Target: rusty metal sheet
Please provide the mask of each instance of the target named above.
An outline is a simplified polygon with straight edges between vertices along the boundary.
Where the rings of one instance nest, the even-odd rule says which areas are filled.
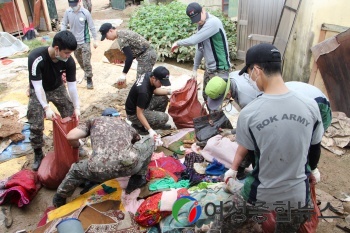
[[[350,114],[350,52],[350,28],[348,30],[339,34],[335,37],[339,45],[336,49],[328,53],[322,55],[318,58],[316,62],[320,71],[323,80],[328,94],[331,106],[332,111],[340,111],[345,113],[349,118]],[[324,46],[327,47],[328,41],[324,41]]]
[[[15,33],[22,30],[22,20],[16,5],[13,0],[9,2],[1,3],[0,10],[0,22],[2,25],[4,31],[10,33]]]

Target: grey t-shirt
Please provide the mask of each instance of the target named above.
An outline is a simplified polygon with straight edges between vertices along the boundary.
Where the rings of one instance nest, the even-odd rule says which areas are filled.
[[[61,31],[66,30],[67,30],[67,26],[69,23],[70,29],[70,30],[76,38],[77,42],[78,45],[86,43],[90,43],[90,39],[89,28],[95,41],[96,39],[97,41],[97,35],[93,20],[91,15],[89,11],[83,7],[79,7],[81,8],[76,12],[75,12],[70,8],[67,9],[64,14],[61,25]]]
[[[204,57],[207,70],[228,70],[231,66],[230,62],[229,49],[225,30],[222,23],[220,19],[213,15],[207,13],[207,17],[204,25],[198,27],[198,31],[194,34],[186,39],[181,40],[177,42],[179,46],[189,46],[196,45],[196,52],[194,60],[194,65],[193,69],[197,70],[201,63],[202,58]]]
[[[272,204],[281,201],[285,202],[290,201],[292,205],[296,206],[299,201],[303,205],[309,201],[309,189],[307,175],[311,172],[307,169],[308,159],[308,152],[310,145],[319,143],[322,139],[323,131],[319,109],[315,101],[292,91],[282,95],[270,95],[264,94],[253,101],[242,110],[239,117],[237,125],[237,134],[236,139],[238,143],[249,150],[255,150],[255,156],[256,166],[250,176],[246,179],[242,194],[246,200],[251,202],[262,201]]]
[[[331,125],[332,117],[331,107],[328,99],[326,96],[321,90],[314,86],[303,82],[291,81],[290,82],[286,82],[285,85],[291,90],[297,92],[313,99],[317,102],[319,109],[321,114],[324,130],[325,132],[330,125]]]
[[[257,98],[257,96],[261,95],[262,93],[261,91],[255,90],[253,86],[249,83],[249,77],[246,73],[241,76],[239,76],[239,71],[234,71],[229,74],[229,77],[231,81],[230,89],[231,88],[232,97],[238,105],[242,108],[243,108],[252,101]]]

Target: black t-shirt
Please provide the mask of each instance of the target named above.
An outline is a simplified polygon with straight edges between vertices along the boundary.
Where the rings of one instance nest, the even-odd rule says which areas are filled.
[[[139,77],[133,85],[130,91],[126,100],[125,107],[127,115],[135,115],[137,107],[144,109],[146,109],[149,105],[152,98],[153,92],[156,88],[156,87],[150,85],[150,77],[151,73],[150,72],[145,74],[139,76]]]
[[[72,82],[76,81],[76,67],[74,59],[71,57],[65,62],[63,61],[53,62],[48,52],[48,47],[40,47],[35,49],[29,54],[28,59],[29,80],[30,84],[30,88],[34,88],[30,80],[37,81],[42,80],[42,84],[45,91],[50,91],[54,90],[63,84],[62,79],[62,73],[66,71],[66,79],[68,82]]]

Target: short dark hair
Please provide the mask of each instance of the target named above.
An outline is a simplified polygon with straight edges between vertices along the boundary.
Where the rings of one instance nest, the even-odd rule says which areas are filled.
[[[58,32],[55,36],[54,36],[52,44],[52,47],[57,46],[59,46],[58,47],[60,51],[63,50],[67,49],[72,51],[76,50],[77,46],[77,42],[75,36],[69,31],[66,30]]]
[[[256,65],[261,68],[266,76],[270,76],[275,74],[279,74],[282,75],[281,62],[267,62],[265,63],[255,63],[250,65],[249,68],[252,69],[253,69],[253,66]]]

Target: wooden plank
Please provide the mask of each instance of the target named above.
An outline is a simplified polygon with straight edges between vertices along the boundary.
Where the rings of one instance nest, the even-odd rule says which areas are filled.
[[[37,28],[40,24],[40,16],[41,4],[41,0],[35,0],[34,5],[34,11],[33,24],[34,28]]]
[[[239,20],[238,23],[238,25],[245,26],[249,23],[248,22],[247,20]]]
[[[237,53],[237,59],[241,60],[245,60],[246,52],[241,50],[238,50]]]
[[[248,37],[249,40],[253,40],[265,42],[272,43],[274,37],[272,36],[263,35],[255,34],[250,34]]]
[[[48,31],[52,31],[51,22],[51,21],[48,8],[46,1],[47,0],[42,0],[42,7],[43,11],[46,24],[46,27]]]
[[[343,32],[349,29],[349,27],[340,26],[340,25],[329,24],[323,23],[321,29],[322,30],[327,31],[331,31],[339,33]]]
[[[20,17],[20,19],[21,23],[19,23],[21,30],[22,28],[22,21],[26,26],[30,24],[29,23],[27,15],[25,10],[24,1],[18,0],[16,0],[16,3]]]

